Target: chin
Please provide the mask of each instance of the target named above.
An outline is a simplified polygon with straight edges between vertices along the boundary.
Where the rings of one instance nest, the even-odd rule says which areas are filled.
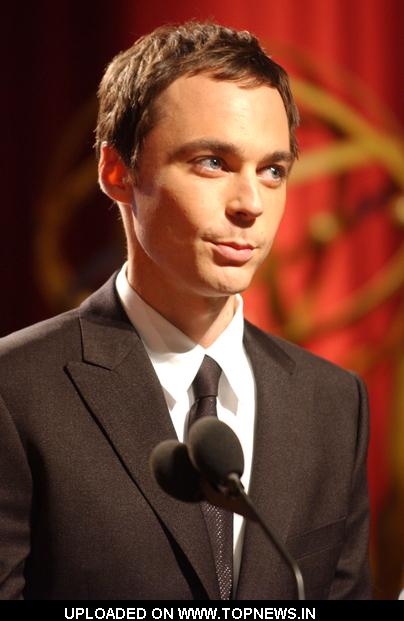
[[[200,281],[199,290],[204,296],[213,297],[231,296],[245,291],[250,285],[256,270],[252,269],[247,270],[239,267],[227,266],[229,267],[222,267],[217,270],[207,271],[201,271],[199,277]]]
[[[253,278],[233,279],[229,279],[225,281],[218,282],[214,288],[218,295],[228,296],[233,295],[244,292],[250,285],[252,279]]]
[[[240,293],[246,290],[250,285],[256,270],[240,270],[240,268],[236,268],[233,273],[233,270],[228,273],[225,278],[222,279],[222,282],[225,289],[233,294]]]

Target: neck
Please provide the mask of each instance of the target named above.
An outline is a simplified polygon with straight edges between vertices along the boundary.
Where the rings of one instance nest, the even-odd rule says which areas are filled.
[[[142,298],[148,304],[158,312],[166,319],[185,334],[193,341],[205,348],[209,347],[220,335],[230,323],[236,310],[236,300],[235,296],[206,297],[193,295],[178,288],[175,293],[169,296],[160,294],[164,289],[160,288],[158,283],[153,281],[152,286],[137,277],[136,271],[130,261],[128,265],[127,276],[129,284]]]

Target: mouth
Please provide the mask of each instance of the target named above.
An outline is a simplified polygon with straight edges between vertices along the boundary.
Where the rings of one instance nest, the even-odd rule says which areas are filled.
[[[215,252],[222,258],[234,264],[243,264],[250,260],[253,254],[255,247],[252,245],[245,242],[229,241],[219,241],[215,242],[212,242]]]

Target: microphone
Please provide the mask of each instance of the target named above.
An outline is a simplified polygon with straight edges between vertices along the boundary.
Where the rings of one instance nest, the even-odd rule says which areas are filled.
[[[195,422],[190,429],[188,441],[189,446],[174,440],[167,440],[156,446],[151,455],[151,466],[157,482],[164,491],[178,500],[189,502],[197,502],[201,500],[207,500],[212,504],[239,514],[259,524],[294,574],[299,600],[305,599],[303,578],[299,567],[286,548],[282,541],[259,514],[245,491],[240,479],[244,469],[244,458],[242,448],[236,434],[224,423],[213,417],[206,417]]]
[[[227,490],[229,475],[234,473],[240,478],[244,471],[244,457],[241,445],[235,433],[231,428],[214,417],[209,416],[196,421],[190,429],[188,439],[190,459],[197,470],[202,473],[211,484],[219,488],[223,487],[223,493]]]
[[[155,478],[160,487],[169,495],[178,500],[186,502],[197,502],[205,499],[201,486],[201,475],[194,467],[190,460],[187,447],[186,445],[175,440],[166,440],[157,445],[153,450],[150,457],[150,463]]]
[[[240,479],[244,469],[244,460],[242,448],[238,438],[231,428],[214,417],[206,417],[195,422],[189,433],[189,454],[192,462],[202,475],[226,497],[238,500],[244,509],[243,516],[248,509],[248,517],[259,524],[279,552],[294,575],[299,600],[305,599],[303,578],[299,567],[279,537],[260,515],[245,491]]]
[[[150,456],[150,466],[155,479],[162,490],[175,499],[185,502],[198,502],[202,500],[207,500],[212,504],[236,513],[250,519],[255,518],[247,506],[236,497],[230,496],[224,490],[220,491],[205,478],[201,474],[195,467],[190,459],[187,445],[174,440],[167,440],[158,444],[153,450]]]

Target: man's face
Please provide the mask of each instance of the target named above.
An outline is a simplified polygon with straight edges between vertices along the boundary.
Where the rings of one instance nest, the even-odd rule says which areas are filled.
[[[245,88],[234,82],[217,81],[204,74],[179,78],[160,95],[156,103],[158,120],[154,128],[147,134],[141,154],[134,192],[133,216],[136,235],[134,254],[135,286],[144,297],[158,309],[165,300],[181,295],[204,297],[228,296],[246,289],[258,267],[268,254],[283,214],[286,192],[286,178],[292,162],[289,146],[289,129],[284,105],[278,91],[267,86]]]

